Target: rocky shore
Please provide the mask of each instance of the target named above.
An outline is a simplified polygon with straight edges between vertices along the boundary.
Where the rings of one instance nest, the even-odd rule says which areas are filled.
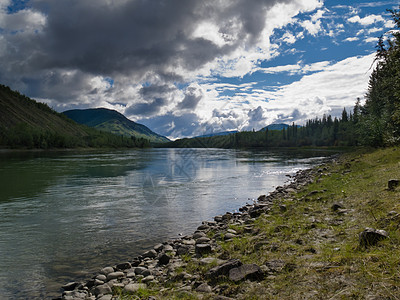
[[[254,224],[259,216],[263,214],[268,214],[277,199],[287,198],[303,187],[313,182],[316,176],[326,171],[326,167],[322,165],[317,168],[298,171],[286,185],[277,187],[274,191],[266,195],[261,195],[254,204],[241,207],[238,212],[215,216],[213,221],[204,221],[193,234],[159,244],[152,249],[129,261],[112,266],[105,267],[96,275],[86,282],[72,282],[63,286],[64,291],[60,299],[66,300],[79,299],[94,299],[105,300],[116,299],[122,295],[129,294],[133,295],[137,294],[141,295],[148,288],[164,293],[170,289],[178,292],[189,293],[193,292],[202,299],[204,295],[213,299],[231,299],[226,292],[228,286],[220,283],[226,280],[237,282],[248,280],[256,282],[274,274],[278,270],[292,267],[281,260],[272,261],[264,265],[247,264],[237,259],[232,259],[222,250],[219,242],[240,238],[242,233],[256,236],[260,231],[254,228]],[[232,228],[236,226],[242,226],[244,232],[238,232]],[[286,210],[285,205],[278,205],[282,212]],[[254,245],[254,247],[261,247],[263,243]],[[157,299],[150,296],[145,299]]]

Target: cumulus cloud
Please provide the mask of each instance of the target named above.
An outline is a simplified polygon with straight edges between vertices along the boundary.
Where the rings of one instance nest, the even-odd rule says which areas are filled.
[[[359,18],[361,17],[357,15],[348,19],[348,22],[354,23],[358,23],[365,26],[371,25],[376,23],[377,22],[384,22],[385,20],[382,16],[378,15],[368,15],[363,18]]]

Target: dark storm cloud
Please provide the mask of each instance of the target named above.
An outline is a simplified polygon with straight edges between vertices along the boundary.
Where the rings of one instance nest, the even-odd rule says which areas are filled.
[[[196,91],[197,89],[193,87],[189,87],[187,90],[187,94],[186,92],[184,99],[179,103],[177,107],[180,109],[195,109],[198,104],[202,98],[204,96],[201,94],[196,94]]]
[[[155,114],[159,112],[163,106],[167,104],[166,100],[162,98],[155,98],[155,99],[149,102],[145,103],[138,103],[134,104],[126,109],[125,112],[126,115],[143,116],[150,116]]]
[[[30,72],[56,68],[78,70],[90,74],[110,76],[122,74],[133,76],[140,80],[148,71],[165,78],[179,78],[172,70],[177,67],[193,71],[216,58],[229,53],[245,42],[250,46],[259,36],[265,24],[265,10],[278,0],[231,1],[227,6],[221,5],[214,1],[185,0],[115,1],[101,0],[97,1],[65,0],[61,1],[45,0],[31,0],[29,6],[47,18],[40,33],[26,34],[6,35],[9,51],[1,59],[7,58],[7,62],[13,65],[14,72]],[[209,21],[219,25],[221,35],[232,42],[228,45],[219,46],[203,38],[193,38],[192,33],[202,21]],[[232,25],[239,28],[234,37],[230,33]],[[0,64],[7,64],[4,60]]]

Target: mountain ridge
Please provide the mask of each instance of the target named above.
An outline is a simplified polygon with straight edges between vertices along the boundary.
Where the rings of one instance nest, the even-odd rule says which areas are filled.
[[[161,135],[154,132],[146,126],[128,119],[122,114],[114,110],[103,108],[91,108],[87,109],[78,109],[68,110],[63,112],[64,115],[78,123],[104,131],[111,132],[111,133],[129,137],[133,136],[137,138],[145,138],[152,142],[158,143],[169,142],[169,139]]]

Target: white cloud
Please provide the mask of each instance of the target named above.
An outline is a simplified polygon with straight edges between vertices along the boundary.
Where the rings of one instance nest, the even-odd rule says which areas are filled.
[[[365,26],[371,25],[377,22],[385,22],[385,20],[382,16],[378,15],[369,15],[363,18],[359,18],[361,17],[357,15],[348,19],[348,22],[353,23],[358,23]]]
[[[369,37],[365,39],[364,42],[369,43],[377,43],[379,39],[380,38],[374,37]]]
[[[357,37],[349,37],[343,40],[345,42],[350,42],[357,41],[360,39]]]
[[[282,37],[282,39],[285,43],[290,44],[292,44],[296,42],[296,38],[292,33],[288,32],[286,32]]]

